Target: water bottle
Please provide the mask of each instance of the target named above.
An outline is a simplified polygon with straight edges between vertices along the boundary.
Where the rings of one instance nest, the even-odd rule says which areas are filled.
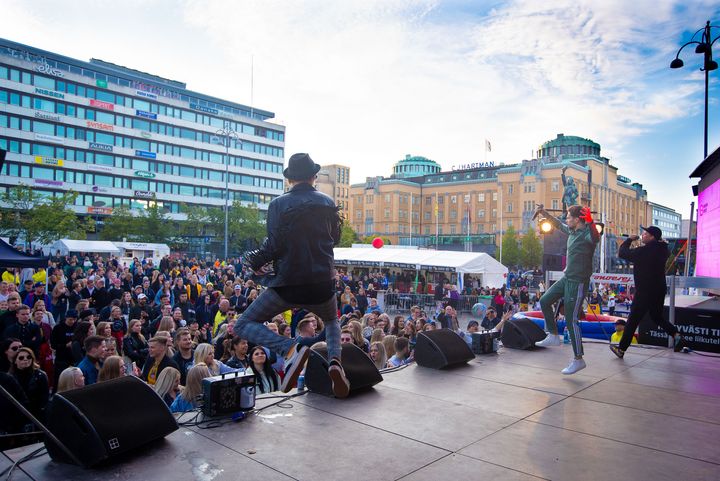
[[[570,342],[569,330],[565,327],[563,335],[563,343],[565,344],[569,344]]]
[[[298,377],[297,386],[297,391],[300,392],[305,390],[305,379],[304,374],[302,374]]]

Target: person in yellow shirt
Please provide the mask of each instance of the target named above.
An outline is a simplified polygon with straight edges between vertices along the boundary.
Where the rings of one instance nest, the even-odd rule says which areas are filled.
[[[8,270],[2,273],[2,281],[15,284],[17,286],[20,282],[19,272],[16,268],[15,270]]]
[[[615,323],[615,331],[612,335],[610,341],[611,344],[619,344],[626,326],[626,321],[622,319],[618,319]],[[637,340],[633,335],[631,343],[634,344],[638,344]]]
[[[47,280],[47,274],[44,268],[40,267],[37,271],[37,272],[32,275],[32,279],[35,283],[42,282],[46,282]]]

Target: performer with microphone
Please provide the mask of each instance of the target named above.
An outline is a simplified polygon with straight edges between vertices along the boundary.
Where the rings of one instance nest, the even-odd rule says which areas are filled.
[[[567,375],[573,374],[586,367],[581,334],[578,322],[578,312],[581,308],[588,288],[593,269],[593,257],[600,235],[596,228],[589,208],[576,205],[568,206],[566,224],[564,224],[544,210],[543,205],[538,205],[535,216],[542,214],[558,229],[568,235],[566,268],[563,277],[549,288],[541,298],[540,302],[548,333],[545,339],[535,343],[539,347],[559,346],[562,342],[558,333],[558,328],[552,305],[561,298],[564,298],[564,312],[574,354],[574,358],[568,366],[560,372]]]
[[[619,249],[619,257],[633,263],[633,272],[635,284],[635,294],[625,330],[618,346],[610,344],[610,349],[618,358],[623,358],[625,352],[630,345],[634,334],[641,319],[649,312],[651,320],[674,338],[674,350],[678,353],[682,348],[682,338],[676,327],[663,318],[663,306],[667,289],[665,273],[665,265],[670,254],[667,243],[662,240],[662,230],[654,225],[646,228],[641,226],[643,246],[631,249],[631,243],[639,239],[638,235],[631,235],[622,243]]]
[[[261,295],[247,307],[234,327],[235,335],[285,356],[285,373],[281,387],[282,392],[288,392],[297,384],[297,380],[309,355],[309,347],[301,342],[278,335],[262,324],[278,314],[295,307],[301,307],[320,317],[325,324],[329,364],[328,371],[334,395],[339,398],[348,397],[350,386],[341,364],[340,327],[334,288],[335,282],[334,255],[333,246],[339,244],[342,220],[332,199],[314,188],[313,184],[321,167],[305,153],[291,155],[284,175],[292,186],[288,192],[274,199],[269,205],[267,220],[267,237],[259,249],[244,254],[243,262],[257,274],[268,274],[268,285]]]

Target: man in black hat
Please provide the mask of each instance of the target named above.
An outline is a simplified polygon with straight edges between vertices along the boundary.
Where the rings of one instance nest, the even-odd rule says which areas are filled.
[[[309,347],[295,339],[286,338],[270,331],[262,323],[293,307],[302,307],[320,317],[325,324],[329,363],[328,373],[331,379],[334,395],[339,398],[347,397],[350,387],[341,365],[340,327],[334,290],[334,256],[333,247],[339,243],[342,222],[336,206],[331,198],[315,189],[313,184],[321,167],[312,160],[308,154],[301,153],[290,156],[288,168],[283,172],[292,187],[289,191],[273,200],[269,205],[267,219],[267,237],[260,248],[244,254],[244,261],[254,272],[264,274],[275,273],[268,276],[267,289],[249,305],[235,325],[234,330],[236,335],[253,343],[262,345],[285,357],[285,375],[280,390],[287,392],[294,387],[309,354]]]
[[[640,238],[636,235],[629,236],[621,245],[619,249],[619,257],[633,263],[633,272],[635,284],[635,294],[625,328],[619,345],[610,344],[610,350],[621,359],[630,344],[640,321],[649,311],[650,319],[674,338],[674,350],[679,351],[682,347],[682,339],[676,327],[663,318],[663,306],[667,289],[665,273],[665,265],[670,254],[667,243],[662,240],[662,230],[656,226],[642,227],[642,246],[632,249],[630,244]]]

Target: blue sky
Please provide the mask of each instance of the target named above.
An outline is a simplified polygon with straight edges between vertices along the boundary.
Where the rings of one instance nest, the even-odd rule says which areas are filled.
[[[686,67],[677,71],[668,68],[679,46],[709,19],[720,25],[720,7],[716,1],[583,0],[478,2],[415,0],[320,1],[316,0],[154,0],[96,1],[0,0],[4,23],[0,36],[85,60],[94,57],[188,83],[190,89],[250,104],[250,58],[254,59],[253,105],[272,111],[287,128],[286,152],[308,151],[318,163],[339,163],[351,166],[351,181],[360,182],[372,175],[390,175],[392,164],[407,154],[428,156],[448,169],[454,164],[484,160],[483,140],[493,142],[489,160],[511,164],[527,157],[543,142],[561,133],[595,139],[621,174],[645,185],[650,200],[673,207],[687,217],[692,199],[690,173],[702,159],[703,77],[699,69],[701,57],[690,47],[682,54]],[[720,72],[711,73],[710,152],[720,145]]]

